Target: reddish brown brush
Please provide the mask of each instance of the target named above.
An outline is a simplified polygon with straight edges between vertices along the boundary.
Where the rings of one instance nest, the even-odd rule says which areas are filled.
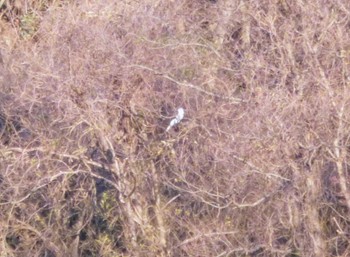
[[[290,1],[286,0],[240,1],[179,0],[167,1],[26,1],[22,6],[15,1],[1,1],[0,76],[0,256],[291,256],[350,256],[350,181],[349,177],[350,85],[350,4],[346,1]],[[184,108],[184,117],[178,120],[179,108]]]

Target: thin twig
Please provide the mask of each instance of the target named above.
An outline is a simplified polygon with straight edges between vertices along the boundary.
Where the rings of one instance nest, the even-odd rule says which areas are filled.
[[[239,98],[225,96],[217,94],[214,93],[206,90],[198,86],[192,84],[188,82],[182,82],[175,79],[174,77],[164,73],[160,71],[155,70],[149,67],[143,65],[139,65],[135,64],[136,65],[128,65],[124,67],[137,68],[138,68],[150,71],[154,73],[155,75],[159,75],[168,80],[171,81],[180,86],[188,87],[189,88],[194,89],[200,92],[213,97],[217,97],[223,99],[229,100],[236,104],[244,102],[244,100]]]

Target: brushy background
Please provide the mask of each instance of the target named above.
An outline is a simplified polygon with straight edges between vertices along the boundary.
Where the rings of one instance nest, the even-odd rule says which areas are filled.
[[[350,174],[349,170],[350,100],[350,2],[346,0],[269,0],[251,1],[229,0],[170,0],[166,1],[106,0],[91,1],[55,0],[0,0],[0,257],[133,256],[350,256]],[[168,133],[164,131],[180,106],[185,109],[185,119]]]

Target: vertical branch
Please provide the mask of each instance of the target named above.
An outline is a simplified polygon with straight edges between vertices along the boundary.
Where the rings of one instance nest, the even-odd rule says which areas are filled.
[[[325,250],[326,249],[323,237],[322,228],[320,222],[318,208],[318,204],[317,200],[320,194],[319,185],[320,181],[319,172],[319,163],[315,162],[311,167],[311,173],[307,176],[306,181],[306,185],[308,190],[306,200],[306,210],[308,223],[310,232],[310,236],[313,242],[315,256],[319,256],[320,257],[324,256]]]
[[[344,121],[343,123],[344,116],[344,112],[345,100],[339,109],[337,104],[335,100],[335,94],[331,88],[327,79],[324,71],[321,67],[319,63],[317,62],[323,83],[329,95],[330,100],[332,105],[336,112],[338,121],[337,135],[333,143],[334,150],[330,153],[335,159],[337,170],[339,177],[339,182],[341,191],[345,198],[348,210],[350,211],[350,192],[348,191],[346,175],[344,171],[344,165],[346,158],[346,148],[342,144],[342,140],[345,134]],[[345,89],[343,89],[343,94],[345,93]]]
[[[111,166],[112,172],[118,177],[116,182],[118,187],[119,195],[119,200],[123,214],[127,224],[130,231],[130,238],[132,247],[135,249],[137,248],[137,226],[136,221],[138,220],[135,214],[130,201],[127,197],[128,192],[132,192],[132,182],[128,181],[125,175],[122,171],[120,166],[116,159],[116,155],[112,144],[108,138],[100,131],[98,133],[99,139],[104,151],[109,150],[112,154],[112,158],[113,162]]]
[[[347,179],[346,177],[347,175],[344,169],[346,158],[346,149],[342,144],[341,139],[343,138],[344,134],[343,114],[344,112],[344,105],[343,105],[338,113],[338,117],[339,121],[338,124],[337,136],[334,141],[333,146],[334,144],[334,152],[333,154],[335,158],[336,162],[337,170],[339,177],[339,182],[342,194],[344,195],[346,202],[348,210],[350,211],[350,193],[347,186]]]
[[[215,41],[217,48],[221,49],[222,48],[225,37],[225,35],[227,32],[228,25],[232,16],[232,5],[231,1],[222,1],[221,4],[220,9],[222,10],[220,18],[216,27],[216,37]]]
[[[159,244],[162,250],[162,255],[160,256],[166,256],[167,239],[166,230],[163,214],[161,202],[160,191],[160,178],[158,173],[157,172],[153,160],[151,163],[151,170],[152,176],[154,180],[154,189],[155,205],[154,210],[155,208],[155,214],[157,222],[158,228],[158,232]]]

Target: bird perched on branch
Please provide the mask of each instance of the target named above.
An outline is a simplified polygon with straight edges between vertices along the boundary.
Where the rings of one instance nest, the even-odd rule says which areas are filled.
[[[169,125],[166,130],[167,133],[173,126],[174,126],[180,122],[184,117],[184,109],[180,107],[177,111],[178,111],[178,112],[175,118],[171,120]]]

